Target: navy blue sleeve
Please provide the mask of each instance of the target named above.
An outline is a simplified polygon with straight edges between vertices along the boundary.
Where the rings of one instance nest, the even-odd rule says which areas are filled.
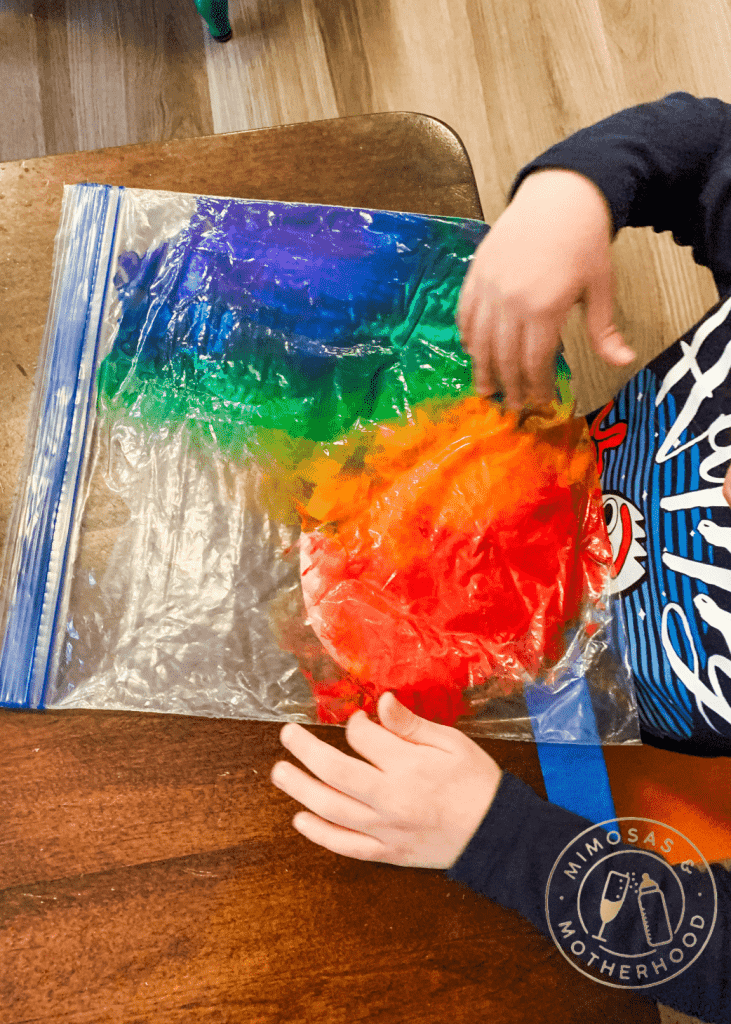
[[[566,846],[592,825],[590,821],[540,798],[531,788],[509,772],[504,772],[490,809],[461,855],[447,873],[449,877],[504,907],[513,909],[531,922],[547,937],[551,937],[546,915],[546,892],[552,867]],[[731,874],[719,865],[711,865],[717,892],[717,917],[707,945],[696,961],[684,971],[666,983],[639,992],[684,1013],[697,1016],[711,1024],[727,1024],[731,1019]],[[633,849],[620,844],[613,849]]]
[[[554,146],[520,170],[509,192],[508,203],[526,176],[537,169],[560,168],[577,171],[597,185],[606,198],[612,215],[614,236],[623,227],[651,226],[657,232],[670,230],[677,245],[692,246],[694,261],[711,269],[721,296],[731,291],[731,105],[714,98],[701,99],[684,92],[675,92],[658,101],[630,107],[579,131]]]

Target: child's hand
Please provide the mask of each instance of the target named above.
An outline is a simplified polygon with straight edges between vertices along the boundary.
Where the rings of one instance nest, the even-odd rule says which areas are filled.
[[[297,813],[292,824],[308,839],[340,855],[404,866],[447,869],[456,862],[492,804],[502,773],[494,759],[458,730],[417,717],[388,692],[382,695],[378,704],[379,725],[359,710],[347,721],[346,734],[349,745],[371,763],[348,756],[315,737],[301,726],[290,722],[281,729],[281,741],[317,778],[288,762],[276,762],[271,773],[272,782],[310,810]]]
[[[531,173],[521,184],[511,202],[478,247],[462,287],[457,317],[463,345],[473,360],[475,386],[478,394],[489,395],[502,390],[508,405],[516,409],[532,402],[551,402],[555,387],[555,358],[560,342],[560,333],[573,306],[580,301],[584,306],[589,335],[594,348],[608,363],[622,367],[636,358],[613,323],[613,276],[610,258],[611,218],[601,192],[592,182],[575,172],[551,168]]]

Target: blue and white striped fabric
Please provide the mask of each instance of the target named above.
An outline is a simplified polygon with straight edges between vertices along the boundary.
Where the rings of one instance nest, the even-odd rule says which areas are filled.
[[[644,741],[704,755],[731,754],[731,511],[721,490],[731,455],[731,297],[720,302],[682,338],[636,375],[604,409],[588,418],[599,456],[605,511],[615,562],[614,591],[620,598]]]

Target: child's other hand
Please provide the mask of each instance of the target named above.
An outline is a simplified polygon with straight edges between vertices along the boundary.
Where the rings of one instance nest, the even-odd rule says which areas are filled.
[[[447,869],[457,861],[491,805],[502,774],[494,759],[458,730],[417,717],[388,692],[382,695],[378,704],[379,725],[360,710],[347,721],[346,734],[349,745],[370,763],[353,758],[319,740],[300,725],[288,722],[279,734],[283,745],[309,769],[316,778],[287,761],[276,762],[270,780],[309,810],[297,813],[292,824],[308,839],[338,854],[362,860],[382,862],[403,866]]]
[[[477,394],[490,395],[502,390],[508,405],[517,409],[532,402],[551,402],[555,386],[555,357],[560,344],[560,333],[573,306],[580,301],[584,307],[589,336],[596,352],[612,365],[625,366],[635,358],[613,322],[613,275],[610,257],[611,217],[601,192],[592,182],[575,172],[558,169],[534,171],[523,181],[511,202],[478,247],[461,289],[457,318],[463,346],[472,357]]]

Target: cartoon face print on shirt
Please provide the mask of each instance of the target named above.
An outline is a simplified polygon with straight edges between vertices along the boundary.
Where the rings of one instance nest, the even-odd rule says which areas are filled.
[[[598,456],[608,530],[614,558],[612,590],[618,597],[622,615],[616,619],[615,643],[625,647],[633,671],[642,726],[650,737],[688,742],[699,752],[731,754],[731,510],[721,494],[725,473],[731,459],[731,297],[719,302],[698,324],[639,373],[601,410],[588,417]]]
[[[605,518],[613,555],[611,590],[612,594],[623,594],[641,582],[646,576],[646,552],[640,542],[645,536],[644,518],[640,510],[621,494],[613,494],[604,492],[603,497]]]

